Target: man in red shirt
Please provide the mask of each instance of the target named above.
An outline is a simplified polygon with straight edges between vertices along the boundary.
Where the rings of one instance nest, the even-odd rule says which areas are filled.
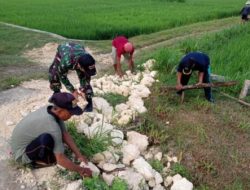
[[[132,72],[134,71],[134,65],[133,58],[134,48],[132,44],[133,43],[130,43],[126,37],[122,36],[117,36],[112,42],[112,56],[114,63],[114,67],[116,74],[120,76],[121,78],[123,75],[123,73],[121,67],[121,62],[120,64],[121,58],[121,56],[122,54],[128,63],[129,70]]]

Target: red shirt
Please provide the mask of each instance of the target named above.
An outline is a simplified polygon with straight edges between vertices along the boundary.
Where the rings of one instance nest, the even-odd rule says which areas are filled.
[[[119,36],[115,38],[112,42],[112,47],[113,45],[116,49],[117,53],[117,57],[120,58],[122,54],[126,53],[124,49],[124,45],[129,41],[123,36]],[[134,48],[133,46],[132,52],[130,54],[131,56],[134,52]]]

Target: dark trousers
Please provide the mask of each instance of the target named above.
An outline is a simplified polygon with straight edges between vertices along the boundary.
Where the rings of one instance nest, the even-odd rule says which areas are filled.
[[[208,88],[204,88],[205,98],[210,101],[213,99],[212,96],[211,87],[206,87]],[[188,75],[186,75],[182,74],[181,79],[181,83],[183,86],[188,84],[188,82],[192,74]],[[208,70],[204,72],[203,83],[210,83],[210,75]],[[181,94],[182,92],[183,91],[178,91],[178,94]]]
[[[40,161],[47,164],[51,164],[56,163],[56,160],[53,152],[54,146],[54,141],[51,135],[47,133],[43,133],[45,134],[42,134],[32,141],[26,148],[25,152],[29,159],[34,163],[37,161]]]

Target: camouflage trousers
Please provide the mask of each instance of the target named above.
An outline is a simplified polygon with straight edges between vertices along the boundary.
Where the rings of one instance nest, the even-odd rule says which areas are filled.
[[[58,61],[56,58],[55,59],[52,65],[50,66],[49,71],[49,75],[50,89],[54,91],[55,93],[60,92],[60,91],[62,87],[58,73],[56,65]]]

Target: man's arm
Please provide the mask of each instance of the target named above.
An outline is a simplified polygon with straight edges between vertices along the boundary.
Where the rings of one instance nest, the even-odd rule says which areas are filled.
[[[64,144],[65,142],[74,153],[80,162],[81,161],[82,161],[86,163],[87,165],[88,163],[88,161],[85,156],[82,155],[80,151],[76,145],[74,141],[69,133],[65,131],[64,133],[63,131],[63,138]]]
[[[134,64],[133,57],[133,53],[131,53],[129,63],[129,69],[133,74],[134,70]]]
[[[177,81],[176,88],[177,90],[181,90],[183,86],[181,83],[182,72],[179,72],[178,70],[177,75]]]
[[[202,84],[203,82],[204,72],[199,72],[198,77],[198,83],[196,84]]]
[[[92,173],[90,169],[88,168],[84,168],[79,166],[75,164],[71,161],[62,153],[58,153],[58,154],[56,153],[55,155],[57,163],[58,164],[69,170],[77,172],[82,176],[87,177],[91,177],[92,175]]]

